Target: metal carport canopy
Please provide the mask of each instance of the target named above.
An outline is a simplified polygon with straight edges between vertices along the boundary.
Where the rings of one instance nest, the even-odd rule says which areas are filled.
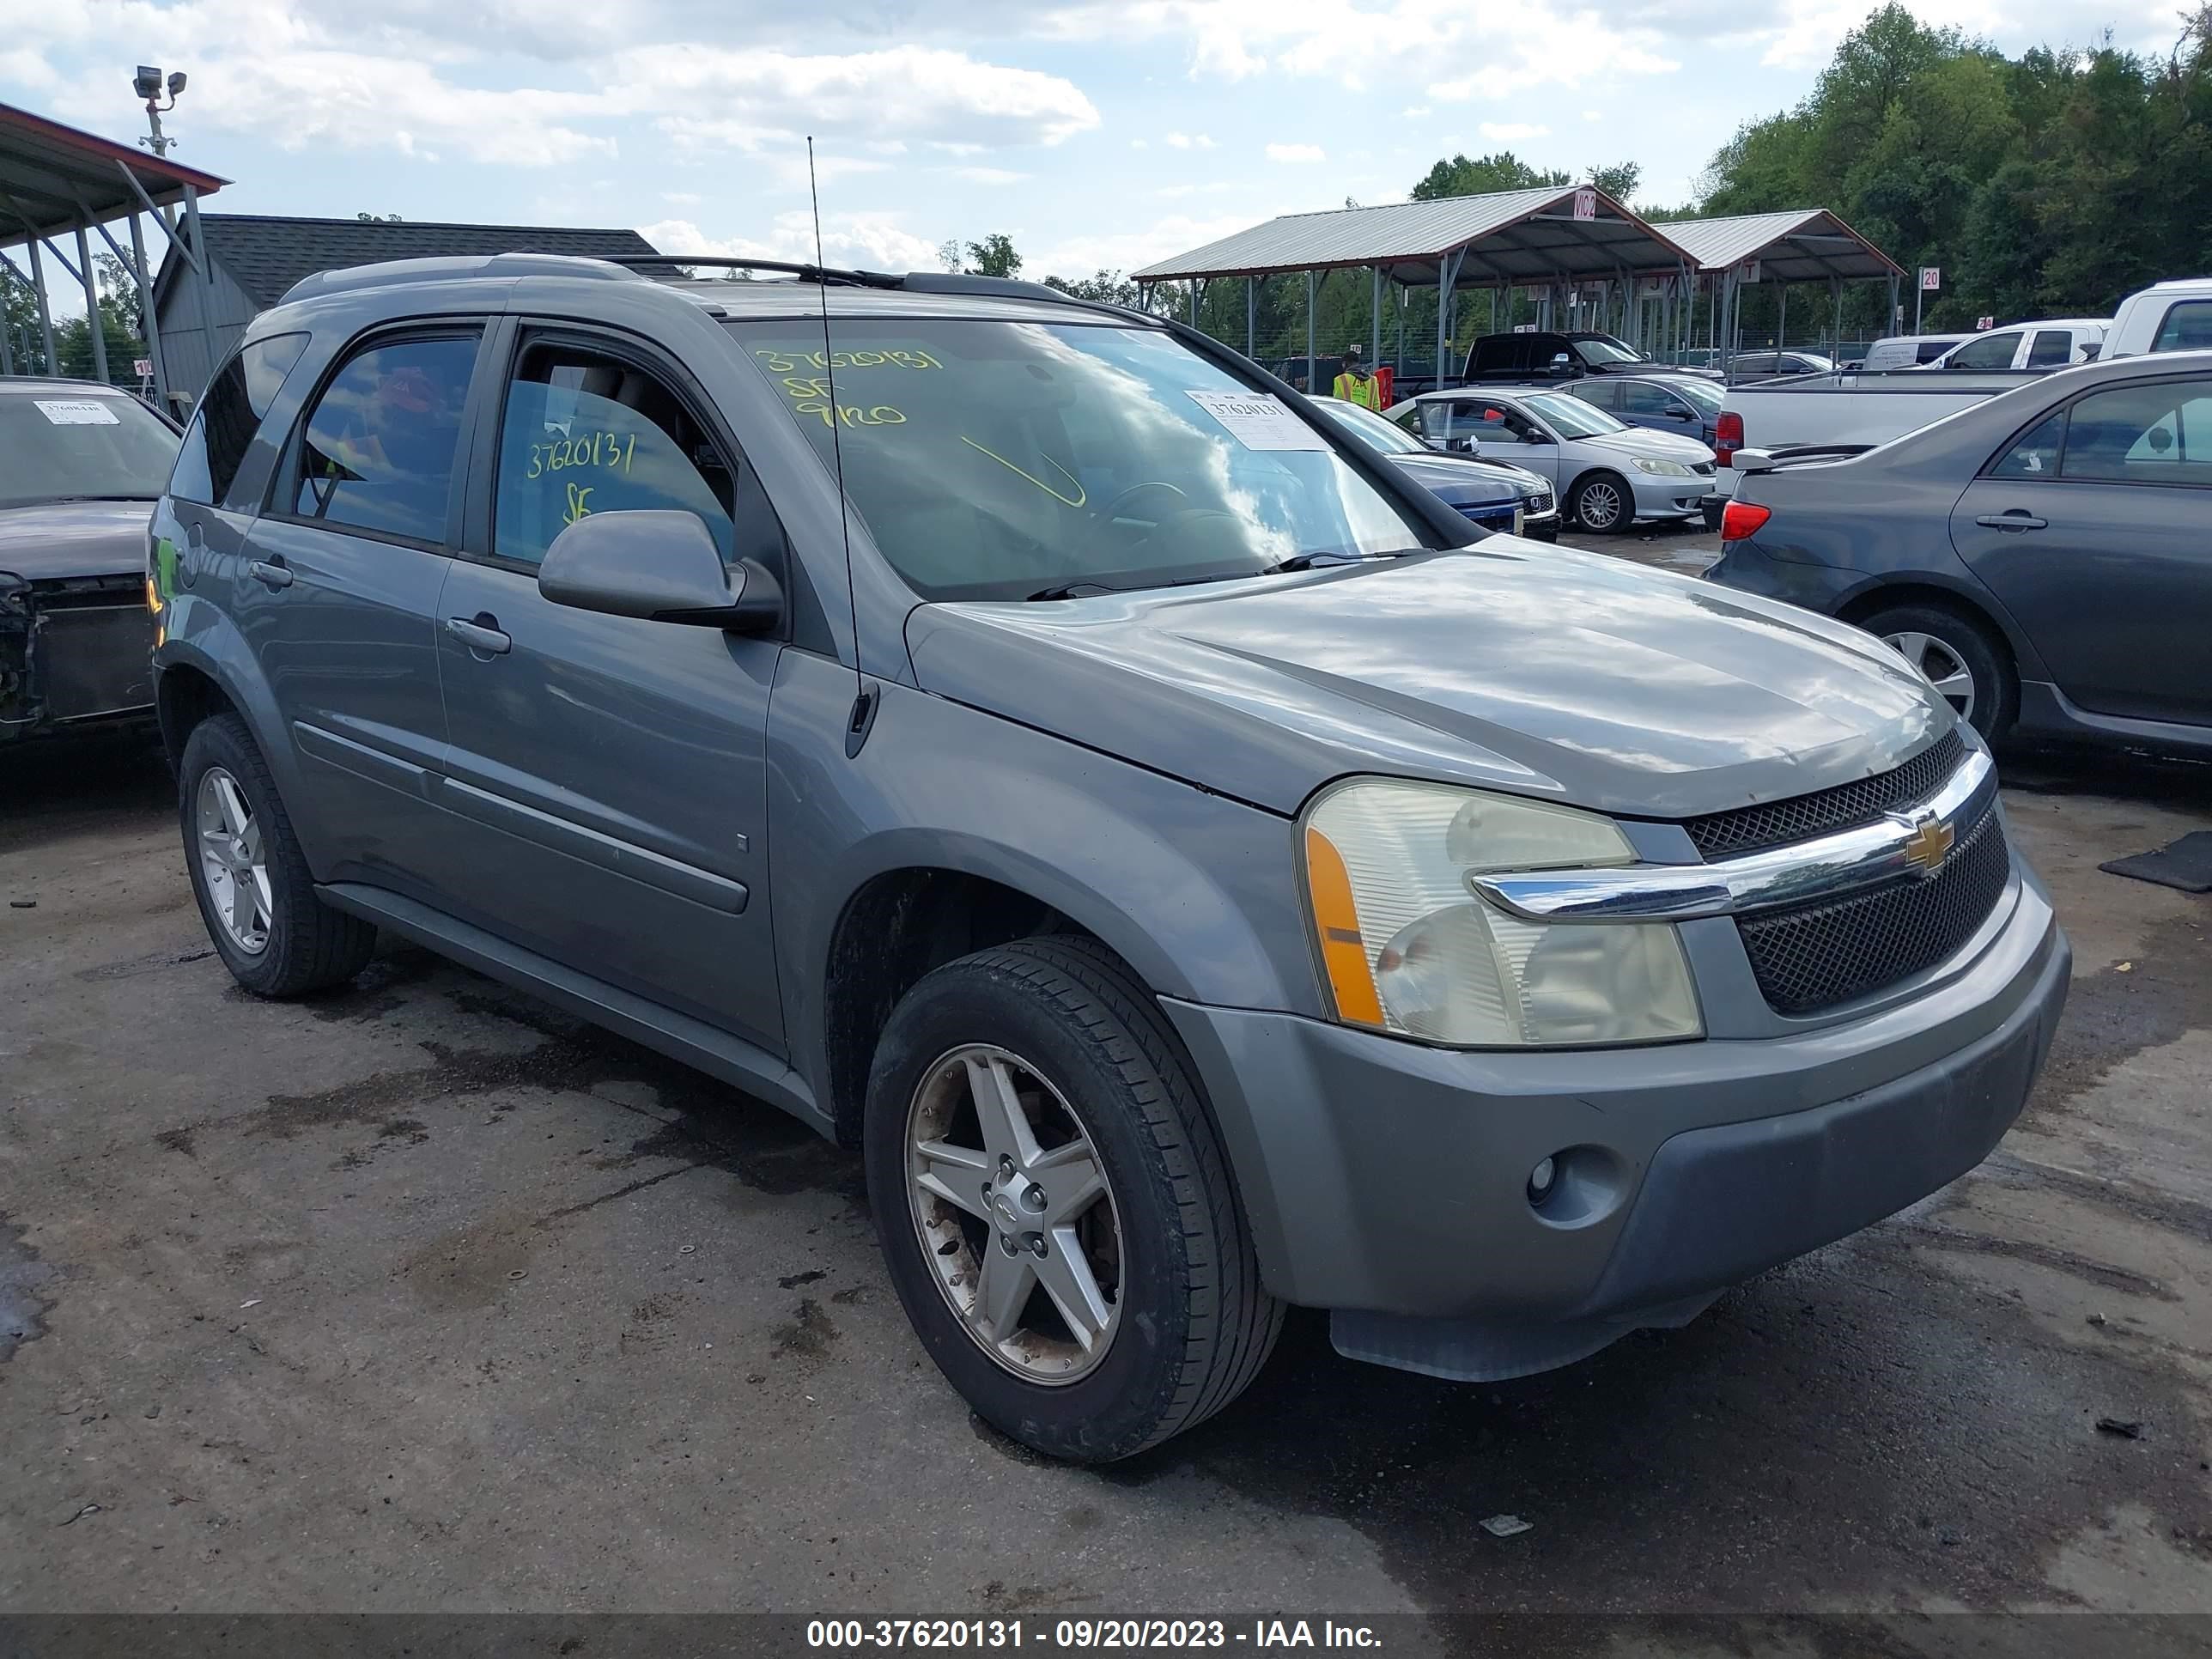
[[[1692,256],[1697,270],[1708,272],[1733,270],[1756,258],[1762,280],[1793,283],[1834,278],[1848,279],[1901,277],[1905,273],[1899,265],[1832,212],[1813,209],[1665,223],[1667,235]]]
[[[0,249],[13,246],[35,238],[51,238],[143,210],[146,205],[167,206],[183,201],[187,187],[204,196],[222,188],[228,181],[0,103]]]
[[[1455,286],[1479,288],[1676,269],[1694,262],[1666,229],[1652,226],[1601,191],[1585,186],[1560,186],[1285,216],[1132,273],[1139,283],[1352,268],[1376,269],[1397,283],[1413,287],[1438,285],[1446,262],[1457,255]],[[1582,189],[1595,198],[1595,217],[1574,218],[1575,198]]]

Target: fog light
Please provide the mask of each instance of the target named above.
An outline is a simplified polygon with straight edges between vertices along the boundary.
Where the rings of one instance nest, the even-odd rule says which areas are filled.
[[[1535,1165],[1528,1180],[1527,1188],[1528,1195],[1532,1204],[1540,1205],[1550,1194],[1554,1185],[1557,1173],[1554,1158],[1547,1156]]]

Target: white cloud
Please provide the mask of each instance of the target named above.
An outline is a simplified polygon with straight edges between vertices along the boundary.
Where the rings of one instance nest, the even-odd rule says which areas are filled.
[[[1269,143],[1264,149],[1268,160],[1279,163],[1299,164],[1320,163],[1327,158],[1321,146],[1307,143]]]
[[[1169,147],[1179,149],[1211,149],[1216,147],[1214,138],[1206,134],[1189,135],[1180,131],[1169,131],[1164,138]]]
[[[1506,143],[1521,142],[1548,136],[1551,128],[1545,125],[1524,123],[1486,123],[1480,124],[1478,130],[1482,137],[1492,143]]]
[[[1127,271],[1223,238],[1287,210],[1273,206],[1201,219],[1174,215],[1137,231],[1085,233],[1042,246],[1026,258],[1025,272],[1074,276],[1103,269]]]
[[[825,214],[822,227],[822,257],[826,264],[898,271],[937,268],[935,242],[911,233],[895,215],[882,214]],[[763,258],[799,263],[810,263],[816,258],[813,219],[805,208],[775,214],[766,238],[710,236],[693,222],[672,218],[637,228],[640,234],[657,248],[668,253]]]
[[[678,206],[696,205],[703,201],[704,198],[697,192],[678,191],[661,191],[661,200]]]
[[[1425,105],[1406,106],[1401,112],[1402,116],[1410,118],[1417,118],[1427,117],[1432,112],[1431,107]]]
[[[1582,112],[1583,119],[1587,122],[1595,122],[1602,119],[1602,112],[1595,109],[1586,109]]]

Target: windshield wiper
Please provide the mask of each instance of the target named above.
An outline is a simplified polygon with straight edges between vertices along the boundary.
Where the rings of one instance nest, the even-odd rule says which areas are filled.
[[[1259,574],[1268,574],[1296,572],[1316,568],[1405,557],[1428,550],[1411,548],[1401,550],[1367,554],[1352,554],[1338,551],[1319,551],[1297,555],[1267,568]]]
[[[1116,591],[1104,585],[1090,580],[1079,580],[1039,590],[1026,596],[1026,602],[1042,602],[1070,599],[1085,593],[1101,593]]]

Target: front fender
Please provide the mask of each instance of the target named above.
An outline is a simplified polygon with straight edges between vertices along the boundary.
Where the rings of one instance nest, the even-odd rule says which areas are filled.
[[[881,702],[865,744],[849,758],[843,742],[857,685],[853,671],[810,653],[787,650],[781,665],[770,714],[769,859],[777,957],[793,1062],[827,1093],[823,995],[835,931],[850,898],[875,877],[904,868],[943,869],[1001,883],[1060,911],[1114,949],[1156,994],[1200,1003],[1319,1014],[1319,992],[1297,896],[1293,826],[1285,818],[912,688],[878,684]]]

